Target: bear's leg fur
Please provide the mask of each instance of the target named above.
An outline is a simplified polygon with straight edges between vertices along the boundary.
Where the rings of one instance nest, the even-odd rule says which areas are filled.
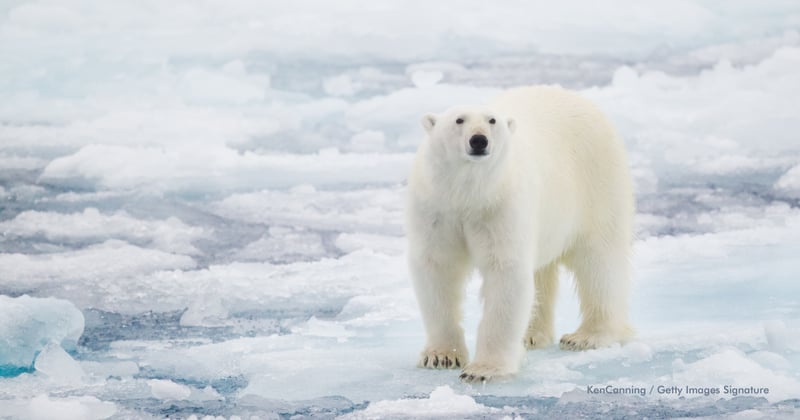
[[[560,341],[560,348],[570,350],[580,350],[603,347],[616,343],[625,341],[632,335],[633,331],[628,322],[628,298],[630,287],[629,245],[624,238],[617,241],[599,240],[594,244],[590,241],[576,248],[566,260],[567,266],[574,271],[577,291],[580,299],[582,322],[574,333],[564,335]]]
[[[481,293],[484,300],[483,316],[478,327],[477,345],[474,361],[464,368],[460,377],[467,382],[482,382],[494,378],[507,376],[517,372],[524,350],[522,341],[530,313],[531,303],[534,297],[534,285],[530,278],[532,267],[519,263],[520,259],[512,259],[513,263],[489,264],[479,267],[483,278]]]
[[[427,343],[418,360],[418,367],[437,369],[455,369],[464,367],[468,362],[468,351],[465,344],[464,333],[461,326],[462,312],[462,302],[464,298],[466,278],[469,270],[466,258],[454,258],[450,261],[436,261],[429,257],[421,256],[410,259],[414,287],[427,334]]]
[[[546,347],[552,344],[554,340],[554,311],[558,288],[558,271],[559,265],[556,261],[536,271],[534,276],[535,292],[536,299],[532,308],[530,319],[526,333],[523,340],[524,344],[527,349],[534,349]]]

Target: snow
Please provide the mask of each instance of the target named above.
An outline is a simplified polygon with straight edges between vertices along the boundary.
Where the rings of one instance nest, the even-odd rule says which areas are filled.
[[[0,5],[0,229],[0,416],[15,418],[156,418],[393,417],[536,418],[617,417],[794,418],[800,389],[800,286],[797,282],[800,227],[800,126],[795,103],[800,94],[800,6],[788,0],[714,2],[705,0],[597,3],[572,1],[515,3],[390,1],[372,3],[304,1],[267,4],[250,0],[215,2],[170,1],[13,0]],[[634,292],[631,311],[638,337],[626,345],[574,354],[553,347],[529,353],[517,378],[476,387],[459,383],[456,372],[422,371],[413,366],[425,338],[405,264],[404,181],[423,133],[419,117],[455,105],[481,103],[506,87],[535,83],[556,83],[582,91],[610,116],[628,147],[637,193]],[[593,395],[587,386],[768,387],[771,393],[753,396]],[[556,313],[556,332],[565,334],[578,326],[578,306],[566,271]],[[480,316],[479,278],[468,283],[464,325],[471,350]]]

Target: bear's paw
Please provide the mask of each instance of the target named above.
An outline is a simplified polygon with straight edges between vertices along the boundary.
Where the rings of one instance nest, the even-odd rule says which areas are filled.
[[[576,333],[566,334],[560,339],[560,348],[563,350],[581,351],[583,350],[594,349],[611,346],[617,340],[609,334],[599,333],[585,333],[577,331]]]
[[[419,358],[418,367],[432,369],[454,369],[461,368],[467,364],[468,358],[466,352],[459,351],[454,349],[454,350],[445,351],[435,350],[427,350],[423,351]]]
[[[462,371],[461,375],[459,376],[462,381],[468,383],[484,383],[494,379],[497,379],[509,376],[513,372],[508,372],[495,365],[487,363],[482,363],[472,363],[466,366]]]

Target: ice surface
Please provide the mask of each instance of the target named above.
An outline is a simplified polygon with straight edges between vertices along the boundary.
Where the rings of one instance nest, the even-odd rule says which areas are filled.
[[[194,260],[190,257],[132,245],[112,238],[102,243],[75,250],[37,254],[5,253],[0,255],[0,276],[4,279],[3,288],[12,291],[25,291],[38,288],[47,289],[53,288],[79,299],[88,298],[91,294],[104,292],[117,295],[124,287],[136,286],[109,280],[120,279],[175,268],[191,268],[195,266]],[[83,289],[87,285],[105,290]]]
[[[9,242],[40,235],[52,241],[74,242],[99,241],[111,238],[143,243],[153,248],[167,252],[187,254],[199,254],[198,250],[192,245],[192,241],[209,235],[201,228],[187,225],[175,217],[171,217],[165,220],[142,220],[134,218],[122,210],[111,214],[103,214],[97,208],[87,207],[83,212],[67,214],[50,212],[26,211],[18,214],[14,219],[0,222],[0,229],[4,234],[4,240]]]
[[[796,397],[796,390],[800,383],[796,378],[790,377],[780,372],[784,369],[770,369],[755,361],[737,349],[723,349],[693,363],[685,363],[679,359],[675,361],[675,372],[671,378],[674,382],[683,383],[690,382],[700,387],[708,387],[724,384],[736,387],[765,387],[770,388],[770,393],[765,396],[769,401],[776,402]]]
[[[298,226],[331,231],[357,231],[400,235],[402,231],[403,189],[397,187],[381,189],[369,188],[352,191],[318,191],[312,186],[297,186],[289,191],[263,191],[255,193],[233,194],[214,204],[212,208],[219,215],[252,223],[263,223],[268,222],[292,226]]]
[[[400,181],[410,165],[410,157],[406,155],[357,154],[341,153],[336,149],[326,149],[315,155],[264,155],[247,152],[241,154],[230,148],[222,147],[214,148],[176,147],[169,149],[146,148],[119,146],[89,145],[82,148],[76,153],[53,160],[42,172],[41,179],[49,183],[75,187],[95,184],[109,189],[146,188],[156,191],[186,191],[194,193],[218,190],[240,189],[244,186],[266,188],[284,188],[304,183],[313,183],[324,186],[339,184],[359,184],[369,177],[374,181],[388,183]]]
[[[101,401],[94,397],[89,396],[58,398],[51,398],[43,394],[25,401],[10,403],[0,400],[0,408],[2,408],[3,415],[12,418],[21,418],[33,420],[95,420],[106,419],[117,413],[117,408],[113,403]]]
[[[576,1],[515,3],[390,1],[377,3],[304,1],[269,4],[248,0],[221,2],[121,2],[13,0],[0,6],[0,245],[0,418],[349,417],[355,418],[439,416],[516,418],[671,417],[796,418],[800,385],[800,263],[800,124],[795,103],[800,95],[800,8],[795,0],[619,2],[591,4]],[[534,83],[556,83],[580,90],[608,113],[628,147],[637,193],[635,284],[631,313],[638,337],[628,345],[578,353],[549,348],[529,353],[516,379],[478,386],[461,385],[455,372],[421,371],[413,365],[425,338],[405,265],[404,181],[423,133],[419,116],[462,103],[481,103],[505,87]],[[769,387],[771,394],[755,396],[591,395],[587,386]],[[565,273],[556,316],[558,335],[578,326],[578,304]],[[477,276],[468,284],[464,326],[472,350],[481,309]]]
[[[45,350],[47,354],[57,351],[52,349],[51,344],[75,352],[78,340],[84,330],[84,318],[81,312],[69,301],[51,298],[36,298],[25,295],[16,298],[0,295],[0,345],[0,372],[1,376],[30,368],[39,353]]]

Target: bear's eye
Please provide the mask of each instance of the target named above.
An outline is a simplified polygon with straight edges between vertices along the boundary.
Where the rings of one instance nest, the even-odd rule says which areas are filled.
[[[456,121],[457,124],[463,124],[464,120],[463,118],[458,118]]]
[[[490,124],[495,124],[496,122],[495,118],[491,118],[489,121]]]

